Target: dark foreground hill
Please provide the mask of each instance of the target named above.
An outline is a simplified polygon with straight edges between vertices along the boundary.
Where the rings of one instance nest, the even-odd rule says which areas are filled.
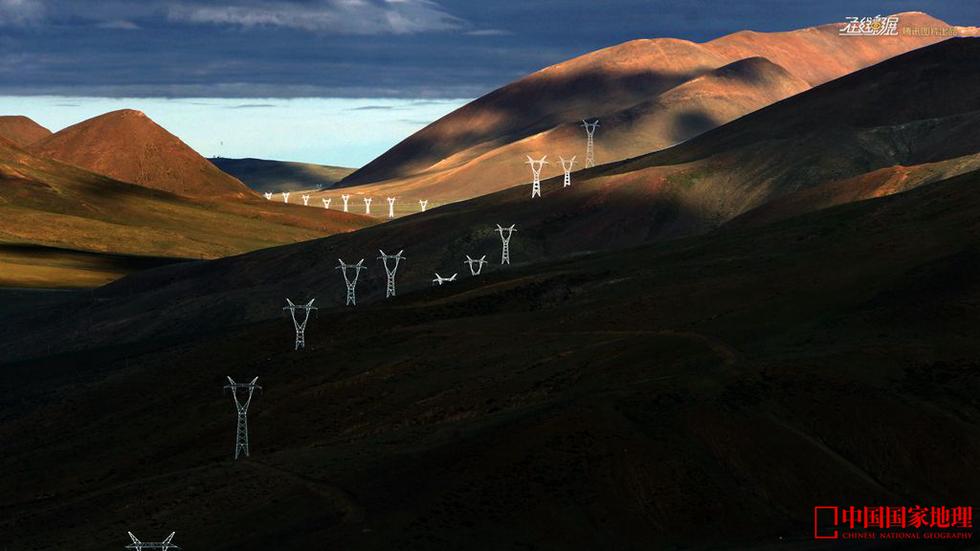
[[[167,339],[142,334],[130,316],[142,303],[141,289],[117,285],[102,292],[104,322],[86,319],[89,296],[58,306],[78,329],[119,337],[136,332],[135,341],[52,356],[43,350],[27,351],[35,360],[0,365],[0,439],[5,445],[0,460],[0,538],[13,548],[94,550],[123,546],[126,530],[154,535],[177,531],[175,542],[188,549],[648,549],[687,546],[745,548],[802,545],[812,541],[812,507],[819,504],[970,504],[980,492],[980,409],[975,398],[980,390],[980,173],[975,172],[888,197],[845,205],[771,224],[494,272],[357,309],[327,309],[309,321],[306,351],[292,351],[293,327],[284,317],[242,325],[225,315],[226,329],[187,321]],[[232,463],[234,412],[231,398],[220,391],[226,374],[242,380],[258,375],[264,388],[250,407],[251,458]],[[196,305],[201,321],[235,306],[245,312],[249,295],[224,292]],[[14,316],[3,332],[4,352],[24,332],[55,339],[67,336],[61,327],[25,326]],[[192,274],[198,288],[235,287],[217,274]],[[156,317],[178,315],[162,308]]]

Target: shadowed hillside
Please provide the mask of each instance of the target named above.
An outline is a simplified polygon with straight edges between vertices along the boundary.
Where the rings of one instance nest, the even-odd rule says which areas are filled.
[[[127,533],[168,535],[183,549],[501,550],[804,549],[891,549],[890,541],[814,542],[814,506],[971,506],[980,490],[980,148],[980,40],[956,38],[911,51],[775,102],[664,150],[576,172],[570,187],[551,177],[536,200],[524,184],[377,225],[363,217],[255,198],[208,201],[114,180],[31,153],[0,136],[0,275],[18,253],[53,259],[47,269],[126,271],[138,259],[146,269],[94,290],[49,292],[0,290],[0,541],[14,549],[93,551],[124,547]],[[702,103],[736,111],[777,86],[800,87],[805,78],[768,59],[752,58],[708,68],[709,46],[676,42],[659,58],[666,75],[704,64],[705,72],[653,94],[634,116],[670,127],[651,112],[682,118],[671,106]],[[317,228],[335,235],[211,260],[166,264],[130,253],[164,246],[162,257],[198,247],[230,249]],[[224,387],[228,378],[262,384],[248,407],[249,456],[234,462],[235,408]],[[317,299],[307,326],[304,350],[294,350],[294,324],[282,306]],[[367,265],[357,283],[357,306],[347,306],[337,258]],[[387,299],[379,249],[406,254],[397,272],[397,296]],[[786,38],[807,68],[807,46],[828,38],[818,28]],[[509,245],[513,264],[502,265],[496,224],[518,227]],[[462,263],[467,255],[490,262],[477,277]],[[870,40],[855,48],[858,60],[882,54]],[[435,287],[435,272],[458,280]],[[735,35],[727,47],[739,49],[748,38]]]
[[[275,192],[329,188],[342,179],[352,173],[355,169],[349,168],[319,165],[307,163],[290,162],[247,158],[243,159],[213,158],[210,161],[223,171],[239,179],[254,191],[261,192]]]
[[[682,545],[741,549],[811,542],[814,503],[968,503],[980,490],[974,466],[980,458],[977,321],[980,298],[980,174],[973,173],[893,196],[830,209],[771,225],[494,272],[367,307],[323,311],[309,322],[306,351],[292,351],[292,324],[269,308],[261,322],[204,329],[186,321],[171,338],[148,334],[125,346],[108,342],[90,349],[3,366],[0,435],[4,443],[0,537],[14,545],[92,550],[116,546],[126,531],[177,532],[184,548],[314,547],[366,550],[460,548],[479,540],[486,548],[645,549]],[[109,335],[141,328],[130,316],[144,307],[144,290],[119,286],[60,305],[75,312],[73,323]],[[250,407],[251,457],[233,464],[234,407],[220,389],[225,376],[258,377],[264,388]],[[244,309],[255,299],[234,281],[207,271],[190,275],[196,288],[212,288],[213,298],[178,306],[202,322],[220,300]],[[296,299],[329,287],[324,280],[289,292]],[[91,300],[101,301],[105,318],[85,307]],[[181,315],[166,308],[157,317]]]

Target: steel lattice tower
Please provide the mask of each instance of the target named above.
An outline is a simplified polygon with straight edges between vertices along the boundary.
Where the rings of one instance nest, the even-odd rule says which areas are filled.
[[[419,201],[421,212],[425,212],[428,204],[428,200],[419,200]]]
[[[295,351],[305,347],[305,330],[310,314],[310,310],[319,310],[313,304],[315,298],[304,305],[297,305],[293,303],[287,297],[287,306],[282,309],[289,310],[296,330],[296,334]],[[297,319],[296,310],[305,310],[305,315],[302,322]]]
[[[249,445],[247,421],[247,416],[248,408],[254,392],[256,388],[261,389],[261,386],[257,385],[257,375],[250,383],[244,384],[235,383],[233,379],[229,376],[227,378],[230,383],[223,388],[231,390],[237,410],[237,424],[235,454],[235,461],[243,454],[247,457],[249,456]],[[248,398],[243,402],[239,400],[238,389],[248,390]]]
[[[395,286],[395,275],[400,261],[406,258],[402,256],[403,250],[400,250],[396,255],[387,255],[383,250],[379,250],[380,255],[379,259],[382,260],[387,275],[386,298],[392,297],[396,295]],[[389,259],[394,260],[394,265],[390,267],[388,263]]]
[[[587,146],[585,168],[590,168],[595,166],[594,151],[594,135],[596,130],[599,125],[598,119],[590,123],[584,120],[582,126],[586,129],[587,137]]]
[[[563,187],[570,187],[571,183],[571,171],[576,160],[576,156],[574,156],[570,159],[566,161],[563,157],[559,156],[560,160],[563,170],[564,174]]]
[[[308,205],[311,195],[307,194],[303,194],[302,197],[303,202],[304,206],[308,206]]]
[[[324,209],[329,209],[330,204],[332,199],[330,198],[321,198],[321,200],[323,204]]]
[[[397,198],[391,197],[387,197],[386,200],[388,204],[388,218],[395,218],[394,206]]]
[[[282,194],[284,202],[284,203],[288,203],[288,199],[290,194],[289,192],[283,192]]]
[[[451,277],[442,277],[439,273],[434,273],[435,277],[433,280],[433,285],[437,285],[441,286],[445,283],[449,282],[453,282],[456,280],[458,273],[454,273]]]
[[[365,213],[366,215],[370,215],[370,209],[373,199],[368,197],[364,197],[363,199],[365,206]]]
[[[483,265],[487,263],[485,255],[478,259],[474,259],[467,255],[466,254],[467,259],[464,263],[468,265],[472,276],[480,275],[483,267]]]
[[[348,212],[348,204],[350,197],[351,196],[346,194],[341,196],[341,198],[343,202],[343,212]]]
[[[532,191],[531,196],[532,198],[541,196],[541,191],[540,176],[544,164],[549,164],[546,160],[546,156],[544,156],[538,160],[533,159],[529,156],[527,156],[527,162],[531,167],[533,179],[532,184]]]
[[[342,270],[344,279],[347,287],[346,305],[356,305],[355,290],[360,271],[367,269],[363,265],[364,259],[362,259],[356,264],[346,264],[343,260],[339,259],[338,260],[340,264],[337,269]],[[353,279],[350,278],[348,270],[354,270],[354,274]]]
[[[171,543],[175,535],[174,531],[161,542],[142,542],[131,532],[127,532],[133,543],[125,546],[126,549],[132,549],[137,551],[141,551],[145,549],[154,549],[164,551],[168,551],[171,549],[182,549],[175,544]]]
[[[500,234],[502,241],[502,255],[501,264],[510,264],[510,258],[509,243],[512,235],[515,230],[515,225],[512,224],[509,228],[504,228],[498,224],[497,226],[497,230]],[[505,230],[507,233],[505,238],[504,234]]]

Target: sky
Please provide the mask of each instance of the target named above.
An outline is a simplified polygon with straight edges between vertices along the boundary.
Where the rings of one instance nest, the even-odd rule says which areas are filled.
[[[96,106],[107,109],[148,105],[147,114],[180,125],[167,128],[205,153],[232,156],[283,155],[291,160],[353,165],[364,163],[426,123],[464,103],[535,70],[596,49],[633,39],[665,36],[704,41],[739,30],[778,31],[843,20],[848,16],[865,16],[919,10],[958,25],[980,25],[979,0],[535,0],[180,0],[0,0],[0,113],[12,114],[15,107],[55,129],[81,120]],[[287,124],[328,113],[323,124],[308,124],[308,131],[290,133]],[[232,134],[244,129],[230,112],[252,124],[251,141]],[[206,134],[225,134],[221,151]],[[269,135],[292,141],[275,146],[269,143]],[[235,108],[247,104],[276,105],[272,107]]]

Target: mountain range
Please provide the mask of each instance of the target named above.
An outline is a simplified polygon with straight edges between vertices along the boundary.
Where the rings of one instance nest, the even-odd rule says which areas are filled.
[[[76,125],[22,147],[0,135],[0,258],[5,266],[0,273],[0,286],[57,287],[88,287],[103,284],[135,270],[179,260],[213,258],[352,230],[374,223],[372,219],[356,215],[266,201],[236,179],[224,173],[141,113],[129,110],[110,113]],[[20,128],[32,128],[31,124],[18,120]]]
[[[558,158],[577,155],[580,169],[584,166],[584,132],[580,126],[582,119],[600,119],[594,152],[599,165],[621,160],[673,145],[786,97],[902,53],[942,40],[936,36],[839,37],[840,24],[835,23],[785,32],[767,33],[743,31],[701,44],[683,40],[665,38],[636,40],[577,57],[531,74],[471,102],[407,138],[339,183],[357,194],[400,197],[405,200],[430,199],[439,202],[457,201],[509,187],[530,180],[525,155],[549,157],[546,177],[560,173]],[[946,23],[920,12],[899,13],[900,26],[949,27]]]
[[[632,42],[561,63],[495,91],[424,129],[319,197],[346,193],[442,203],[424,213],[387,221],[263,199],[138,112],[111,113],[47,137],[24,137],[33,124],[17,119],[15,139],[0,136],[0,274],[4,285],[51,282],[70,270],[77,286],[133,272],[99,288],[54,293],[0,289],[0,471],[0,540],[14,548],[93,550],[117,546],[126,531],[176,533],[186,549],[530,549],[813,548],[815,504],[969,504],[980,492],[980,408],[980,192],[980,38],[840,37],[832,25],[783,33],[738,33],[703,44],[667,39]],[[536,199],[518,172],[525,155],[581,153],[579,118],[601,118],[598,166],[575,171],[569,188],[552,166]],[[233,461],[234,405],[223,389],[229,376],[263,385],[249,406],[250,456]],[[285,304],[316,300],[301,351]],[[339,263],[363,260],[355,305],[348,306]],[[386,297],[387,272],[378,256],[403,250],[395,297]],[[513,226],[509,264],[502,264],[499,226]],[[904,25],[945,25],[922,13],[903,13]],[[477,276],[463,263],[467,256],[488,261]],[[435,274],[456,279],[437,286]]]
[[[584,254],[616,250],[797,216],[822,207],[887,195],[980,169],[980,138],[969,131],[978,125],[980,70],[974,61],[980,53],[980,40],[952,39],[893,59],[817,87],[722,126],[667,150],[583,171],[569,189],[562,186],[560,177],[543,182],[543,197],[532,201],[524,185],[353,232],[204,263],[175,265],[139,274],[106,288],[110,294],[117,285],[141,296],[138,309],[127,313],[142,328],[125,336],[106,334],[109,339],[172,334],[190,321],[181,314],[183,304],[212,303],[217,314],[227,305],[230,315],[241,322],[267,320],[284,296],[317,296],[320,308],[339,307],[345,298],[335,260],[367,259],[368,271],[360,276],[360,301],[371,302],[384,297],[385,273],[376,259],[378,250],[412,252],[398,272],[403,291],[429,288],[434,274],[466,276],[465,258],[487,256],[489,274],[500,270],[500,238],[495,225],[518,227],[510,247],[514,264],[527,265]],[[158,314],[163,307],[175,311],[172,319]],[[895,185],[895,173],[907,174],[902,185]],[[822,196],[822,202],[804,200],[807,194]],[[243,305],[229,299],[249,296]]]
[[[12,390],[0,399],[1,468],[0,537],[18,547],[105,549],[134,524],[179,531],[182,546],[218,549],[322,545],[347,549],[521,547],[574,549],[656,547],[764,548],[811,545],[814,504],[856,499],[873,503],[967,503],[980,489],[974,466],[980,457],[977,366],[980,292],[980,172],[974,170],[902,192],[761,223],[730,225],[680,239],[616,240],[608,228],[602,250],[587,252],[561,236],[589,236],[590,226],[541,206],[565,191],[552,184],[538,204],[518,188],[351,233],[209,262],[166,266],[51,303],[5,301],[7,323],[0,341],[0,384]],[[793,128],[819,136],[834,122],[846,121],[835,135],[886,133],[934,119],[941,130],[971,105],[968,90],[936,84],[968,69],[959,84],[975,89],[977,41],[951,40],[807,91],[797,100],[801,118],[765,125],[790,114],[781,103],[713,131],[664,153],[596,170],[596,181],[658,159],[694,159],[737,148],[736,135],[776,144]],[[334,257],[356,260],[380,247],[407,248],[398,298],[346,308]],[[259,378],[264,390],[249,407],[251,457],[232,462],[233,409],[220,389],[228,375]],[[641,194],[607,194],[623,182],[580,195],[583,205],[627,219]],[[513,266],[497,266],[499,241],[489,226],[518,204],[527,209],[512,242]],[[322,305],[306,330],[307,349],[295,352],[292,321],[281,314],[285,296]],[[486,251],[494,265],[447,286],[432,287],[431,271],[446,273],[468,252]],[[910,158],[954,157],[962,145],[948,140],[945,154],[936,139],[900,152]],[[891,74],[932,75],[898,97]],[[383,287],[377,262],[359,288],[365,299]],[[858,116],[855,96],[881,107]],[[818,164],[821,140],[812,140],[811,154],[799,158]],[[837,102],[821,125],[807,119]]]

